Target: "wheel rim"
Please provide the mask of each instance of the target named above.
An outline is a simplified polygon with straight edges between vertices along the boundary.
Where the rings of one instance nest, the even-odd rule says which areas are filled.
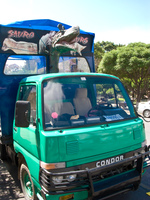
[[[25,188],[27,192],[30,197],[33,195],[32,186],[32,184],[28,175],[27,173],[24,178],[25,183],[24,181],[25,184]]]
[[[145,110],[147,111],[144,111],[144,116],[148,118],[149,116],[150,118],[150,111],[149,110]]]
[[[28,174],[25,170],[24,172],[23,177],[23,183],[24,189],[26,193],[29,197],[32,197],[33,196],[33,192],[32,183]]]

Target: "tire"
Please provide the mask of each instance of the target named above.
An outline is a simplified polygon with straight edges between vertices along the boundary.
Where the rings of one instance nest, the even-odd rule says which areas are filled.
[[[26,200],[37,200],[36,196],[33,182],[28,168],[26,165],[27,164],[22,163],[24,164],[21,164],[20,169],[20,180],[21,186],[24,196]]]
[[[145,118],[149,118],[150,116],[150,110],[147,109],[143,111],[143,115]]]
[[[3,161],[7,159],[7,157],[6,148],[4,144],[0,144],[0,157],[2,161],[3,159]]]

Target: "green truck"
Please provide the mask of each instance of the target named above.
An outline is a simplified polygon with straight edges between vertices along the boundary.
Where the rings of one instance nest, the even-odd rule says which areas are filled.
[[[36,45],[30,44],[30,49],[32,46],[32,54],[26,53],[12,53],[16,50],[7,46],[7,54],[5,51],[6,46],[3,41],[1,56],[5,61],[1,73],[3,81],[0,88],[1,95],[1,99],[6,100],[1,105],[1,158],[6,159],[6,152],[18,166],[18,175],[24,195],[27,200],[71,200],[69,199],[80,200],[105,199],[130,190],[136,190],[140,184],[143,172],[149,165],[149,149],[146,145],[145,131],[143,121],[139,118],[129,97],[122,83],[117,77],[110,75],[94,73],[92,46],[92,41],[89,47],[86,42],[92,40],[94,34],[81,32],[82,36],[74,34],[70,36],[64,27],[59,25],[60,31],[50,34],[57,37],[53,40],[47,48],[44,38],[38,43],[45,43],[43,47],[38,46],[38,53],[33,55],[33,48]],[[71,42],[74,37],[78,37],[77,43],[83,36],[84,44],[79,52],[80,42],[77,49],[68,45],[64,47],[64,41]],[[18,26],[27,27],[27,21],[22,24],[12,24],[7,27],[0,27],[5,28],[13,30],[12,36],[18,28],[19,30],[16,34],[24,35]],[[35,20],[28,22],[32,31],[28,37],[33,35],[34,26],[30,24],[36,24],[35,29],[37,34],[37,25],[43,23]],[[73,29],[67,27],[69,31]],[[57,42],[58,46],[54,46]],[[70,51],[74,51],[72,55]]]

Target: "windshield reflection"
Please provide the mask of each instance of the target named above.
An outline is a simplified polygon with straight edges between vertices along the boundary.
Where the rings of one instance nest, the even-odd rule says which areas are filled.
[[[45,81],[43,85],[44,103],[44,124],[45,128],[57,128],[64,127],[83,126],[89,124],[97,124],[105,122],[109,122],[128,119],[135,116],[134,109],[129,98],[120,81],[114,79],[110,79],[103,77],[87,77],[75,76],[70,78],[52,79]]]

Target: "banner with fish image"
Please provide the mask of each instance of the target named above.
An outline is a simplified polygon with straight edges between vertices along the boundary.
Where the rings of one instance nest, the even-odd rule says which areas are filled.
[[[80,55],[87,54],[91,53],[92,49],[93,41],[94,38],[93,35],[87,34],[80,34],[80,30],[74,30],[79,28],[75,27],[72,27],[68,29],[65,29],[64,32],[58,31],[51,31],[43,30],[29,29],[10,27],[0,25],[0,53],[17,54],[49,54],[50,52],[53,48],[62,49],[62,50],[61,54],[66,53],[68,54],[66,55],[72,55],[72,49],[78,54]],[[72,34],[72,31],[78,31],[78,33],[73,34],[74,37],[75,36],[72,41],[72,36],[70,38],[70,34]],[[65,51],[65,50],[67,46],[67,51]]]

